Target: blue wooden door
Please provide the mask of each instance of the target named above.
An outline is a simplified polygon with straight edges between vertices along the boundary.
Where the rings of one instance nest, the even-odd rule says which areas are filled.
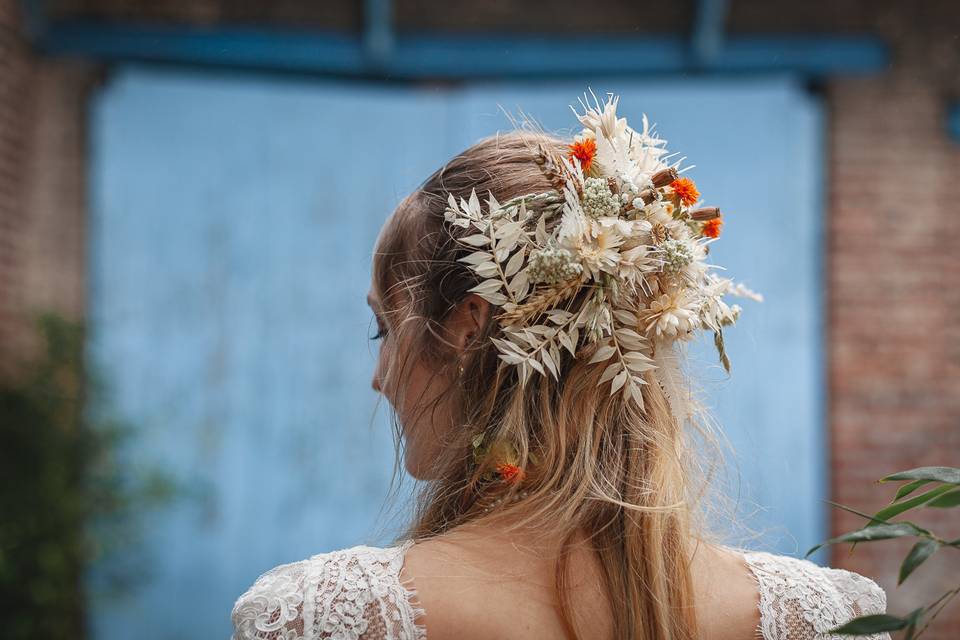
[[[131,464],[160,463],[193,489],[193,496],[152,519],[145,542],[145,586],[126,599],[97,602],[92,621],[95,638],[226,638],[232,602],[261,572],[277,564],[350,544],[387,542],[398,527],[381,511],[394,467],[391,429],[370,385],[375,356],[367,340],[371,319],[365,305],[371,250],[380,225],[398,201],[447,158],[481,136],[510,126],[497,107],[525,109],[549,129],[570,130],[575,123],[568,107],[586,87],[584,83],[479,84],[447,89],[281,80],[261,76],[213,75],[129,67],[121,70],[94,100],[92,115],[90,358],[111,386],[113,412],[136,425],[140,434],[128,456]],[[735,447],[733,492],[751,530],[761,532],[767,546],[790,552],[819,540],[824,532],[824,463],[820,245],[820,110],[789,78],[760,80],[610,81],[593,89],[619,92],[623,112],[634,121],[645,110],[671,145],[698,165],[692,172],[704,194],[727,211],[724,236],[711,253],[736,278],[767,295],[765,304],[743,303],[745,315],[728,337],[734,372],[727,381],[707,345],[697,351],[719,421]]]

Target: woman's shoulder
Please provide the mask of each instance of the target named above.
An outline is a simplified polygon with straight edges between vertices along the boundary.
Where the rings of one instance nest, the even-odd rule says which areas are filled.
[[[764,639],[773,640],[784,638],[820,638],[829,636],[829,631],[858,616],[884,613],[886,608],[886,593],[874,581],[862,575],[846,570],[819,566],[808,560],[758,551],[742,551],[742,557],[757,587],[760,616],[760,630]],[[886,639],[890,636],[884,633],[868,637],[878,639]]]
[[[423,640],[426,632],[416,619],[423,614],[416,603],[416,594],[401,577],[405,553],[411,544],[407,542],[393,547],[358,546],[316,555],[301,561],[280,565],[262,574],[236,602],[232,612],[233,640],[245,640],[286,637],[308,640],[324,638],[364,638],[380,640]]]

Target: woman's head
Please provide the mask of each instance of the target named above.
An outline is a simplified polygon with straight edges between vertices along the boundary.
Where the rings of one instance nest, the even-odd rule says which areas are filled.
[[[448,193],[457,199],[490,192],[500,203],[522,195],[547,191],[555,184],[535,161],[536,145],[544,145],[552,152],[564,156],[568,145],[558,138],[524,132],[486,138],[453,158],[400,204],[383,228],[375,250],[370,297],[383,341],[372,386],[389,400],[398,417],[405,448],[405,464],[411,475],[426,480],[412,536],[433,536],[478,518],[518,517],[524,523],[550,522],[568,540],[585,531],[598,549],[611,598],[626,607],[620,624],[635,637],[691,637],[688,563],[690,472],[694,469],[687,440],[655,376],[645,373],[643,411],[599,385],[604,368],[564,352],[556,379],[541,375],[521,386],[516,369],[504,363],[490,338],[496,337],[495,307],[469,290],[480,281],[461,259],[470,253],[458,240],[467,232],[445,221]],[[486,513],[487,495],[518,494],[521,488],[524,497],[503,510]],[[505,457],[521,471],[508,481],[497,481],[496,468]],[[558,584],[564,584],[563,562],[558,568]],[[667,628],[688,631],[657,636]]]
[[[551,183],[533,160],[531,142],[549,145],[561,153],[566,147],[561,140],[546,136],[515,133],[486,138],[458,155],[431,176],[399,205],[383,227],[375,249],[369,302],[375,311],[382,343],[372,386],[389,400],[398,417],[405,446],[405,464],[411,475],[426,480],[444,475],[444,465],[454,464],[450,454],[475,435],[480,425],[465,425],[467,407],[496,400],[489,393],[497,376],[498,360],[490,338],[493,331],[492,310],[486,300],[467,291],[477,284],[477,278],[461,260],[467,253],[458,241],[458,230],[445,222],[448,194],[469,199],[471,192],[490,193],[501,200],[551,189]]]

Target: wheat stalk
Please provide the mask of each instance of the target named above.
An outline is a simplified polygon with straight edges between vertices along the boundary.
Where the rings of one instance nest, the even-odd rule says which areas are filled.
[[[535,318],[543,313],[556,307],[559,303],[573,295],[584,282],[583,274],[571,279],[557,287],[551,288],[534,295],[526,302],[515,307],[511,310],[496,316],[503,326],[510,326],[516,324],[527,325],[530,319]]]
[[[548,151],[543,144],[538,144],[537,151],[534,159],[536,163],[550,182],[552,187],[559,193],[563,193],[567,181],[572,178],[569,172],[562,162],[559,162],[554,153]]]

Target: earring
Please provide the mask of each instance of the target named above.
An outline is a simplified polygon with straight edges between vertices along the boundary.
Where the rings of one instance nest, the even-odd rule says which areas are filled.
[[[458,366],[458,374],[461,378],[464,374],[465,370],[463,363],[461,362]]]

